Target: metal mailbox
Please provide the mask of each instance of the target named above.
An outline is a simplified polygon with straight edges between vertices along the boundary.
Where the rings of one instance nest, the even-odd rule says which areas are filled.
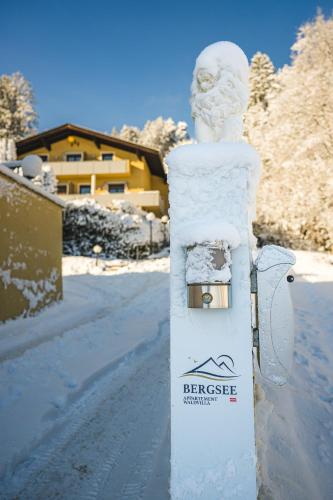
[[[221,243],[202,243],[187,248],[186,253],[187,258],[186,267],[187,291],[187,304],[189,308],[214,309],[227,309],[231,307],[231,279],[227,282],[219,281],[220,273],[229,269],[230,257],[228,259],[228,254],[229,250]]]

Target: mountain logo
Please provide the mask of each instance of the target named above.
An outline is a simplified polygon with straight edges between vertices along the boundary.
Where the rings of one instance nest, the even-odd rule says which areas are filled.
[[[201,364],[195,367],[191,370],[184,373],[181,377],[195,376],[211,380],[224,381],[232,380],[239,377],[241,375],[237,375],[234,370],[234,362],[232,358],[228,355],[221,355],[216,358],[216,360],[212,357],[209,358]]]

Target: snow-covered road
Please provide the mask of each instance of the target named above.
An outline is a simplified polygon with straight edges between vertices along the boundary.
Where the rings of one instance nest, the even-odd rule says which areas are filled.
[[[34,499],[84,499],[126,500],[168,498],[169,464],[169,404],[168,371],[168,324],[164,323],[161,327],[160,337],[151,345],[149,350],[138,352],[126,363],[104,376],[93,390],[89,392],[72,410],[68,416],[65,429],[34,453],[34,464],[21,472],[27,481],[17,491],[19,498]],[[150,380],[154,380],[153,387],[148,386]]]
[[[64,263],[65,275],[65,302],[50,308],[35,318],[10,322],[1,327],[0,354],[3,360],[0,369],[2,379],[0,421],[2,432],[1,464],[3,477],[2,497],[7,499],[18,495],[20,499],[71,498],[100,498],[111,499],[157,498],[154,492],[158,484],[160,498],[168,498],[169,465],[168,438],[169,418],[168,353],[169,308],[168,259],[153,260],[114,269],[97,269],[91,259],[67,258]]]
[[[169,419],[168,350],[169,312],[168,259],[164,258],[127,265],[118,269],[96,268],[91,258],[65,258],[65,301],[32,318],[10,322],[0,327],[0,378],[1,477],[0,497],[4,499],[18,498],[22,500],[52,499],[163,500],[168,498],[169,464]],[[327,500],[333,498],[333,424],[332,414],[333,392],[333,267],[327,256],[305,252],[297,252],[296,279],[292,286],[296,317],[295,361],[291,383],[282,389],[266,385],[257,375],[259,399],[256,406],[257,441],[261,480],[260,500]]]

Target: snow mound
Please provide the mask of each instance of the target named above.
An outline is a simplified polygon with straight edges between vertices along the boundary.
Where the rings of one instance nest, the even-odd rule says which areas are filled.
[[[237,248],[240,243],[240,236],[236,227],[229,223],[217,221],[215,222],[212,221],[208,223],[205,219],[198,218],[195,223],[190,223],[183,226],[180,238],[183,246],[189,246],[207,242],[222,241],[227,242],[229,247],[233,249]]]

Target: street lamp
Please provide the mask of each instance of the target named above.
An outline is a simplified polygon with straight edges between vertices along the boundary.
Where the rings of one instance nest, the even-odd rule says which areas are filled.
[[[163,246],[166,246],[167,242],[166,232],[167,228],[167,224],[169,223],[169,219],[167,215],[163,215],[161,218],[161,222],[163,225]]]
[[[93,252],[96,256],[96,267],[98,264],[98,258],[100,254],[102,251],[102,247],[100,245],[96,244],[93,248]]]
[[[154,213],[152,212],[151,212],[146,215],[146,219],[149,223],[150,233],[150,256],[153,252],[153,222],[155,219],[156,218]]]

